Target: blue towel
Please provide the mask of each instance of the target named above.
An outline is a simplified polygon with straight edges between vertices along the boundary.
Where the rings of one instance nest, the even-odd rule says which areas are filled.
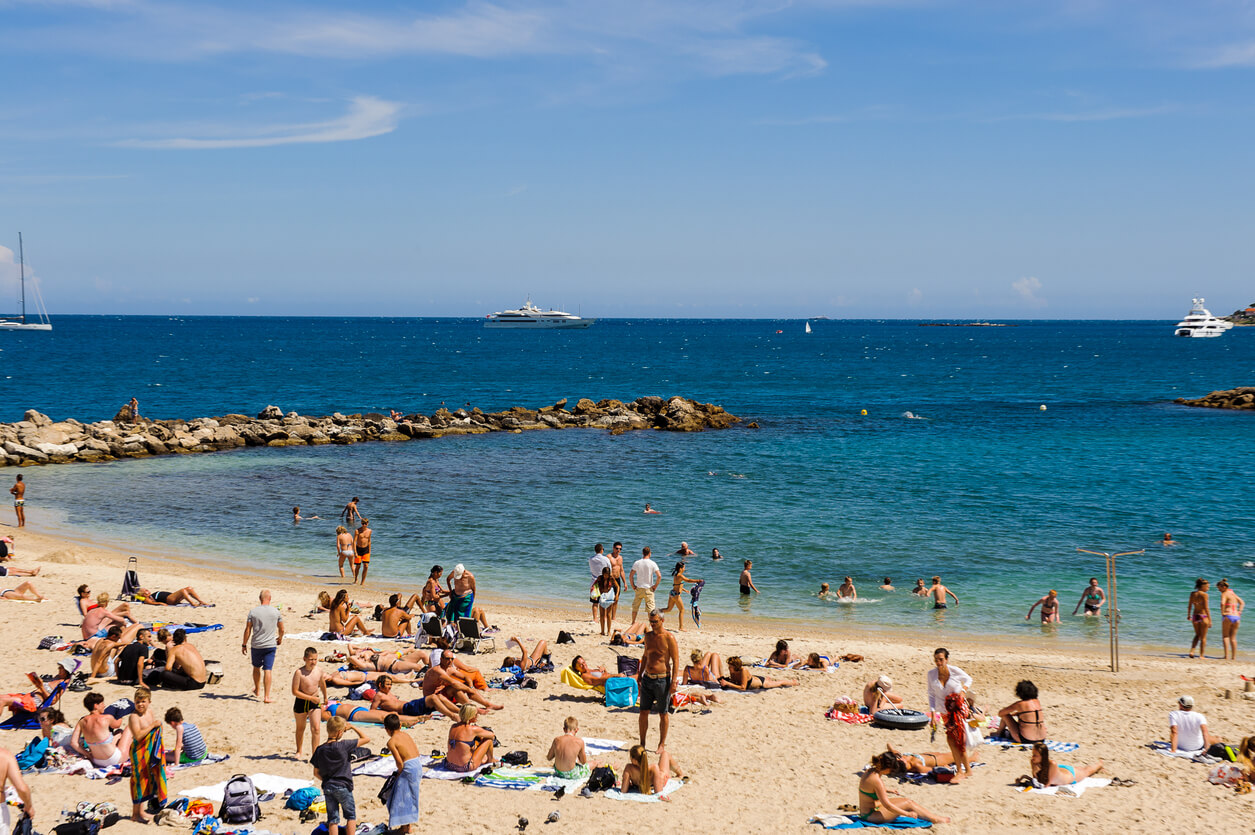
[[[892,821],[883,823],[875,823],[852,817],[850,822],[824,827],[828,829],[886,828],[890,829],[931,828],[932,824],[925,820],[904,816],[900,816]]]
[[[407,761],[397,775],[388,804],[388,824],[390,829],[396,829],[403,825],[419,823],[420,817],[419,806],[422,771],[419,757]]]

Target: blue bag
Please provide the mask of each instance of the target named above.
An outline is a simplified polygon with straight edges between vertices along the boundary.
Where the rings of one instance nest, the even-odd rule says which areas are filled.
[[[322,793],[317,787],[306,787],[294,790],[285,804],[285,808],[300,811],[304,811],[316,802],[322,797]]]
[[[628,708],[636,706],[638,697],[638,688],[636,679],[624,677],[607,679],[605,683],[605,706],[610,707],[624,707]]]
[[[49,746],[49,740],[42,737],[35,737],[16,756],[17,764],[22,771],[43,767],[46,762],[46,756]]]

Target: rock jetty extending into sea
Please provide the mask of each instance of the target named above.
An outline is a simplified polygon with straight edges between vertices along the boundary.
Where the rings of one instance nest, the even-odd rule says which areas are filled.
[[[1196,399],[1178,398],[1173,402],[1184,405],[1198,407],[1240,410],[1255,410],[1255,387],[1242,387],[1223,391],[1214,391],[1204,397]]]
[[[404,441],[445,436],[548,429],[587,428],[608,430],[612,434],[645,429],[686,432],[728,428],[742,421],[719,406],[677,397],[644,396],[626,404],[618,400],[580,400],[568,411],[566,399],[536,410],[516,406],[504,412],[442,408],[430,416],[415,414],[392,417],[376,413],[316,417],[304,416],[269,405],[254,418],[239,414],[191,419],[156,420],[132,417],[125,406],[115,419],[87,424],[71,419],[57,422],[35,410],[27,410],[22,421],[0,425],[0,466],[103,461],[160,455],[210,452],[243,447],[348,444],[370,441]]]

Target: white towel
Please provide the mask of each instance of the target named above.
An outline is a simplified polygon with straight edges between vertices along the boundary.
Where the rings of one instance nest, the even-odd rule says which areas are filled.
[[[669,795],[680,789],[685,784],[680,780],[672,777],[665,787],[655,795],[645,795],[637,793],[625,793],[616,789],[610,789],[605,792],[606,797],[611,799],[638,802],[661,802],[661,797]]]
[[[626,750],[628,746],[627,742],[622,741],[585,737],[584,741],[588,754],[604,754],[613,752]]]
[[[311,781],[294,779],[260,773],[249,775],[259,795],[267,791],[273,792],[277,795],[281,795],[289,789],[295,790],[308,787],[314,787],[315,783]],[[202,786],[180,791],[178,795],[195,798],[203,798],[210,801],[216,805],[221,803],[228,780],[209,786]]]
[[[1054,786],[1047,788],[1016,789],[1022,791],[1055,796],[1079,797],[1089,788],[1095,788],[1108,786],[1112,780],[1105,778],[1088,777],[1069,785],[1061,786]]]

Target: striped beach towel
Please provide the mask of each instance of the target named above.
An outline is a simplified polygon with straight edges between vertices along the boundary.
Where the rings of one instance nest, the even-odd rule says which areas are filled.
[[[131,767],[131,790],[132,802],[136,804],[155,799],[158,803],[165,803],[167,796],[167,787],[164,756],[162,743],[161,726],[158,725],[142,738],[132,743],[130,759]]]
[[[1028,752],[1032,750],[1032,743],[1017,743],[1009,740],[986,738],[984,744],[997,746],[1007,750],[1018,750]],[[1056,753],[1068,753],[1078,750],[1080,745],[1076,743],[1047,740],[1046,745],[1049,750]]]

